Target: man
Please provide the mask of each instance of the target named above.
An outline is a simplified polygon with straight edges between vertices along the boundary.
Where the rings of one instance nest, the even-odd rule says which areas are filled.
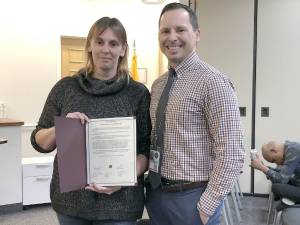
[[[199,225],[206,224],[213,225],[220,224],[220,213],[223,199],[230,190],[240,172],[245,156],[240,125],[240,119],[237,101],[232,85],[226,77],[214,68],[201,60],[195,52],[200,33],[195,13],[188,7],[179,3],[170,3],[162,10],[159,21],[159,41],[161,49],[168,59],[170,72],[163,75],[156,80],[152,87],[150,112],[153,127],[149,166],[149,179],[151,186],[147,186],[147,199],[146,204],[151,224],[156,225]]]
[[[293,201],[298,204],[300,203],[300,143],[293,142],[287,141],[285,143],[281,143],[273,141],[271,141],[262,146],[262,154],[265,160],[272,163],[275,163],[279,166],[276,168],[266,167],[258,156],[253,160],[251,162],[252,167],[261,171],[266,174],[267,179],[271,180],[272,184],[272,190],[275,196],[275,200],[281,198],[287,198]]]

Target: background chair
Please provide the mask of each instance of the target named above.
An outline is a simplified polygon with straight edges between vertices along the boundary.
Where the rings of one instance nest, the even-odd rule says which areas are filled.
[[[281,217],[282,225],[299,225],[300,223],[300,204],[296,205],[290,206],[282,211]]]

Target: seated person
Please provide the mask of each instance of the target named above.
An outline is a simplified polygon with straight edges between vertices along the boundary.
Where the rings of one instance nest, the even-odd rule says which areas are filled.
[[[272,191],[274,194],[276,201],[280,198],[287,198],[293,201],[297,204],[300,204],[300,143],[293,142],[287,141],[284,143],[279,143],[274,141],[270,141],[262,146],[262,154],[265,160],[272,163],[276,163],[278,167],[277,168],[273,168],[265,166],[259,157],[255,157],[251,162],[252,167],[261,171],[266,174],[267,179],[271,180],[272,184]]]

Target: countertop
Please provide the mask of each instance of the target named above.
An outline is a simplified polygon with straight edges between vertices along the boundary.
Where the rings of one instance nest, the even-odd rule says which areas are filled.
[[[24,125],[24,122],[19,120],[6,118],[0,118],[0,127],[13,126],[20,126]]]

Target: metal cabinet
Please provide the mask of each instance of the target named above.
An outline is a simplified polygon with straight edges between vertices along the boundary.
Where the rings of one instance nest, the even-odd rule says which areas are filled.
[[[50,203],[50,182],[52,177],[53,167],[53,162],[54,156],[50,156],[48,157],[42,157],[24,158],[22,159],[23,169],[23,205],[30,205],[35,204]]]
[[[1,167],[0,172],[0,206],[16,206],[21,205],[22,199],[22,178],[21,155],[21,126],[24,122],[6,119],[0,119],[0,137],[7,138],[7,143],[0,145],[0,163]]]

